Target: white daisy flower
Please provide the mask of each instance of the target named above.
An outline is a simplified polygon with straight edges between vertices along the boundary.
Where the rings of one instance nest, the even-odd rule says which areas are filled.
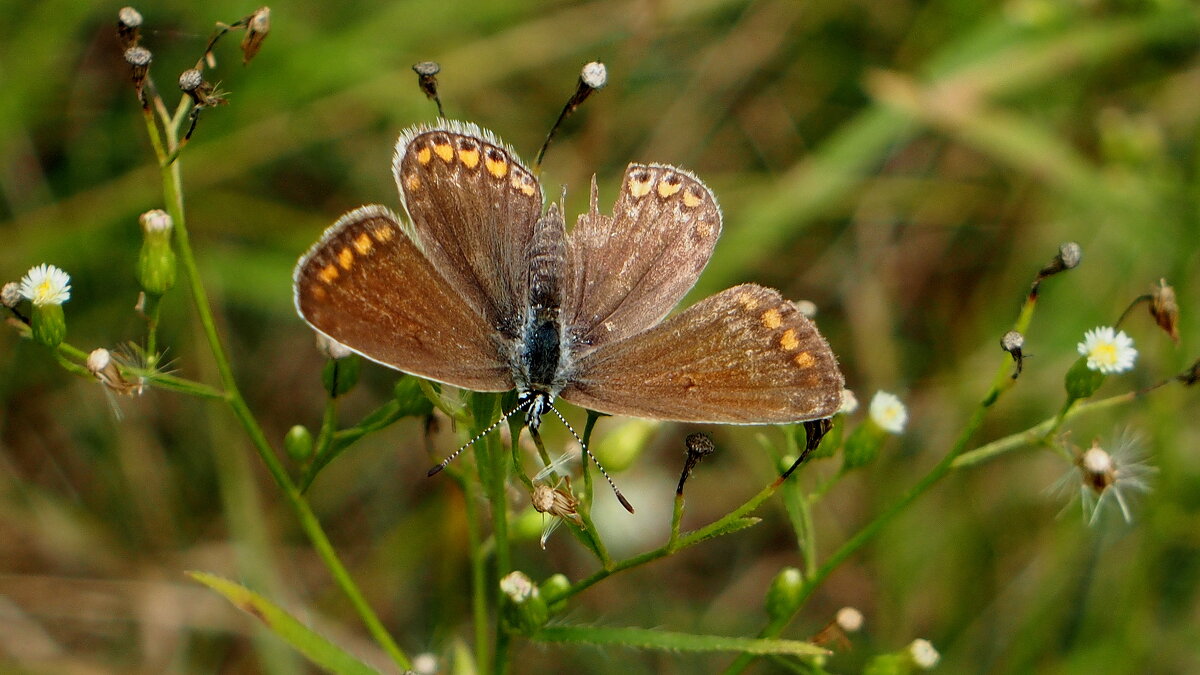
[[[20,281],[20,295],[31,301],[35,306],[60,305],[70,299],[70,277],[66,272],[52,265],[42,264],[31,269]]]
[[[1087,358],[1087,368],[1106,374],[1122,373],[1132,369],[1138,353],[1133,345],[1133,340],[1122,331],[1118,332],[1112,327],[1103,326],[1090,330],[1085,334],[1084,341],[1078,344],[1078,352]]]
[[[869,415],[872,421],[882,429],[893,434],[901,434],[907,421],[907,411],[904,405],[898,397],[890,393],[878,391],[874,396],[870,404]]]

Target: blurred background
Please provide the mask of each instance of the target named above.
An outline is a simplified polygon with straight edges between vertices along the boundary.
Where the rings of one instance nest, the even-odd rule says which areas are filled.
[[[1063,403],[1062,378],[1086,329],[1110,324],[1163,277],[1178,291],[1182,341],[1176,346],[1140,307],[1123,325],[1140,352],[1135,371],[1108,380],[1100,396],[1152,385],[1187,368],[1200,353],[1196,307],[1200,229],[1200,12],[1185,0],[518,2],[323,3],[313,0],[272,5],[271,32],[255,62],[243,68],[235,34],[219,46],[216,74],[231,104],[205,113],[181,161],[191,237],[245,396],[275,443],[292,424],[320,425],[322,360],[291,304],[291,270],[297,258],[339,214],[364,203],[399,204],[389,165],[398,131],[437,113],[417,89],[411,63],[436,59],[447,116],[478,122],[531,159],[589,59],[607,63],[610,83],[564,125],[544,164],[543,185],[551,199],[565,186],[568,213],[582,212],[593,173],[607,210],[626,163],[651,160],[690,168],[717,193],[726,232],[689,302],[736,283],[753,280],[819,306],[818,320],[864,404],[878,388],[899,394],[909,406],[910,423],[873,464],[837,484],[815,511],[819,553],[826,556],[944,456],[1005,356],[998,347],[1036,273],[1066,240],[1082,244],[1083,265],[1046,283],[1026,344],[1026,372],[990,413],[972,448],[1050,418]],[[119,422],[97,384],[65,373],[39,348],[6,329],[0,339],[0,670],[24,672],[287,672],[307,668],[245,616],[182,575],[191,568],[216,572],[256,588],[366,659],[381,659],[225,407],[160,391],[122,402]],[[866,628],[829,668],[854,673],[872,656],[926,637],[941,651],[943,672],[1168,673],[1200,671],[1200,436],[1195,391],[1172,384],[1134,403],[1070,422],[1068,441],[1085,447],[1133,431],[1157,474],[1129,524],[1111,518],[1089,528],[1080,516],[1077,481],[1061,457],[1033,447],[948,477],[828,580],[784,635],[807,640],[846,604],[864,612]],[[44,261],[72,274],[68,341],[84,350],[141,339],[143,324],[133,311],[140,212],[164,205],[152,152],[114,33],[117,3],[0,2],[0,275],[9,282]],[[326,469],[309,492],[315,510],[370,601],[407,652],[444,654],[471,630],[462,496],[451,481],[424,478],[429,459],[421,421],[408,419],[355,445]],[[781,567],[804,564],[778,498],[761,508],[762,524],[611,579],[573,599],[568,622],[751,636],[764,625],[764,591]],[[685,528],[699,527],[737,506],[773,479],[780,430],[712,428],[719,449],[689,483]],[[657,425],[616,478],[639,511],[600,524],[632,553],[661,544],[689,426]],[[221,0],[140,5],[155,81],[173,105],[175,78],[197,60],[216,21],[235,22],[257,6]],[[729,658],[519,644],[516,672],[709,672]],[[182,286],[167,297],[161,339],[179,375],[215,383],[217,374]],[[513,562],[537,580],[559,570],[577,581],[596,565],[571,536],[557,534],[543,553],[534,528]],[[387,400],[396,374],[365,365],[363,381],[341,407],[345,425]],[[798,479],[810,487],[838,470],[838,459],[808,465]],[[596,438],[622,430],[627,420],[605,419]],[[433,440],[442,453],[457,443],[446,430]]]

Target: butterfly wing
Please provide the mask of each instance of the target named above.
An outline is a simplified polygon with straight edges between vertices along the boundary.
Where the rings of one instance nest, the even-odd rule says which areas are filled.
[[[582,357],[560,397],[585,408],[611,414],[699,423],[756,424],[792,423],[829,417],[839,409],[844,381],[831,350],[814,325],[776,291],[750,284],[732,288],[706,299],[662,323],[628,339],[609,344]]]
[[[512,151],[490,133],[468,123],[448,122],[437,128],[416,127],[403,131],[396,147],[392,169],[421,250],[449,285],[507,338],[516,338],[528,295],[528,251],[543,201],[540,185]]]
[[[395,215],[382,206],[365,206],[341,217],[299,262],[294,274],[295,304],[300,315],[317,331],[370,359],[396,369],[463,388],[480,391],[504,391],[514,388],[510,371],[500,357],[500,348],[482,317],[459,297],[412,242]]]
[[[573,333],[577,355],[639,333],[662,320],[695,283],[709,259],[721,230],[721,214],[714,196],[702,182],[690,173],[670,166],[631,164],[626,170],[612,216],[600,214],[597,207],[597,188],[593,179],[591,205],[570,234],[570,257],[574,280],[564,304],[565,323]]]

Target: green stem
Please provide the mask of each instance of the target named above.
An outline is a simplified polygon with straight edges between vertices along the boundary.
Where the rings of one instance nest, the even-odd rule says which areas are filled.
[[[927,474],[905,492],[900,498],[847,541],[812,574],[807,576],[796,609],[790,614],[772,620],[760,633],[760,637],[777,637],[800,610],[811,595],[838,566],[861,548],[913,502],[952,470],[955,459],[962,455],[990,408],[1015,382],[1010,373],[1010,359],[1005,356],[993,377],[990,388],[974,411],[949,451]],[[1037,304],[1037,293],[1028,294],[1012,329],[1024,335],[1027,331]],[[752,661],[754,657],[742,654],[726,669],[726,673],[742,672]]]
[[[475,640],[475,658],[477,668],[482,668],[487,662],[489,651],[489,623],[487,598],[486,563],[480,530],[479,493],[477,485],[460,472],[455,471],[450,473],[459,485],[462,492],[465,505],[469,558],[471,573],[471,595],[472,612]]]
[[[574,584],[562,594],[562,598],[568,598],[588,588],[613,574],[651,562],[698,543],[708,538],[731,522],[739,519],[755,509],[774,494],[783,483],[783,478],[774,481],[736,509],[715,522],[680,537],[674,542],[669,542],[658,548],[609,565]]]
[[[337,555],[314,513],[278,458],[238,390],[231,366],[217,331],[213,314],[204,289],[190,244],[185,218],[179,161],[160,165],[166,207],[173,220],[180,261],[185,271],[189,290],[225,392],[225,400],[250,438],[254,447],[298,519],[302,528],[338,586],[347,597],[372,636],[399,667],[406,669],[411,667],[409,659],[394,641],[369,605]],[[173,146],[179,120],[187,105],[182,103],[169,131],[169,146]],[[161,159],[165,154],[155,126],[151,123],[149,127],[156,153]]]

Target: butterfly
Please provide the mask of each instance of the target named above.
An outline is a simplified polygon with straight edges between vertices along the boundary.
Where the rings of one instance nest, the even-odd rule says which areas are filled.
[[[436,126],[415,126],[402,132],[394,150],[393,173],[400,192],[403,216],[377,204],[349,211],[333,224],[299,261],[294,274],[295,305],[301,317],[316,331],[370,360],[407,373],[475,392],[516,391],[527,425],[536,432],[542,415],[560,398],[584,408],[608,414],[696,423],[775,424],[816,420],[832,416],[840,406],[844,381],[832,351],[813,323],[776,291],[750,283],[732,287],[665,318],[699,278],[722,230],[722,216],[714,194],[690,172],[663,164],[629,164],[610,216],[600,212],[596,179],[592,179],[590,207],[568,233],[560,205],[545,206],[540,182],[511,149],[490,132],[469,123],[440,120]]]

